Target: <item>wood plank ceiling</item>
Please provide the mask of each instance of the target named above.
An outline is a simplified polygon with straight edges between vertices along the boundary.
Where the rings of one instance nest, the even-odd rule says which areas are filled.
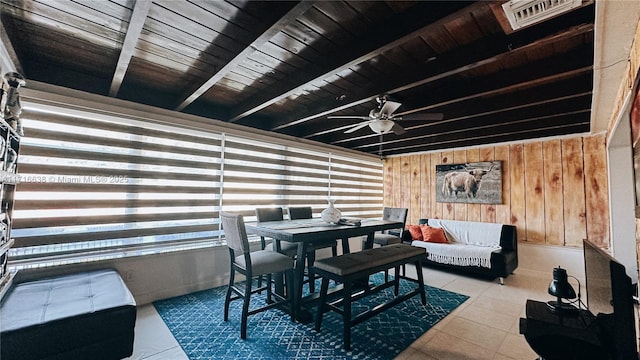
[[[0,0],[2,25],[9,41],[3,42],[25,78],[313,140],[382,156],[588,132],[590,127],[594,48],[594,2],[586,0],[575,10],[517,31],[511,30],[503,15],[500,1],[282,1],[77,0]],[[368,116],[380,94],[403,104],[394,114],[406,117],[398,122],[407,131],[400,136],[390,132],[381,138],[367,127],[345,134],[360,119],[327,119],[331,115]],[[425,112],[443,113],[441,120],[406,120],[407,115]]]

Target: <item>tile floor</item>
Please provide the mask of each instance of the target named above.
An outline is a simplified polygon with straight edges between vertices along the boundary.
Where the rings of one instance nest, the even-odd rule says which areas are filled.
[[[523,336],[519,334],[519,318],[525,316],[525,303],[527,299],[550,300],[546,292],[550,279],[534,273],[518,269],[515,274],[505,279],[505,286],[500,286],[497,281],[486,281],[435,270],[423,268],[426,284],[469,295],[469,299],[448,316],[419,338],[396,358],[403,360],[441,360],[488,359],[505,360],[512,359],[533,360],[537,358],[536,354],[531,350]],[[187,360],[186,356],[157,313],[152,304],[139,306],[134,347],[134,354],[128,359],[162,360]]]

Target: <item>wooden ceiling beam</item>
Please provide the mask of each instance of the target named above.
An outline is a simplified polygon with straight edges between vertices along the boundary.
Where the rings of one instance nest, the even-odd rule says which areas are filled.
[[[222,79],[230,72],[249,57],[253,53],[286,27],[314,5],[314,1],[305,1],[300,2],[275,23],[259,36],[249,45],[217,71],[202,85],[198,89],[188,96],[178,106],[175,110],[180,112],[201,96]]]
[[[4,26],[0,18],[0,69],[2,72],[0,75],[2,75],[8,72],[17,72],[23,75],[23,70],[19,60]]]
[[[423,19],[421,24],[427,21],[427,25],[418,26],[415,17],[424,17],[422,11],[408,10],[410,15],[404,14],[398,15],[396,19],[392,19],[388,22],[396,25],[391,27],[381,26],[375,34],[368,33],[364,38],[354,42],[355,48],[347,49],[341,49],[340,52],[326,57],[331,60],[332,64],[324,64],[324,68],[313,71],[306,69],[300,79],[296,79],[297,85],[292,88],[280,89],[278,96],[262,99],[252,100],[251,104],[242,104],[238,107],[242,109],[228,121],[235,122],[246,117],[290,96],[302,91],[311,83],[323,80],[341,72],[355,65],[365,62],[401,45],[415,38],[430,28],[441,25],[453,20],[462,11],[466,12],[485,5],[478,3],[469,6],[464,2],[450,2],[446,11],[443,4],[439,10],[450,13],[445,16],[432,10],[433,6],[424,1],[416,6],[431,6],[432,11],[428,12],[430,19]],[[373,99],[360,100],[361,103]],[[407,20],[407,16],[414,17]]]
[[[109,92],[109,96],[116,97],[122,84],[125,75],[133,54],[135,47],[140,35],[147,17],[147,15],[152,4],[152,0],[137,0],[134,5],[134,6],[125,37],[114,74],[112,80]]]
[[[376,92],[361,96],[356,100],[338,107],[321,110],[316,109],[312,114],[302,118],[290,119],[270,130],[275,131],[296,125],[346,109],[375,99],[380,93],[393,94],[460,74],[490,64],[506,61],[508,57],[527,52],[540,47],[552,46],[557,43],[561,43],[574,36],[584,36],[584,34],[593,32],[593,25],[589,24],[572,28],[561,33],[553,35],[513,49],[503,46],[495,46],[495,38],[466,47],[452,55],[437,59],[439,65],[425,73],[421,80],[398,84],[397,79],[389,89],[378,89]],[[486,55],[487,48],[491,48],[494,53],[484,58],[478,58],[478,54]],[[401,113],[406,114],[425,110],[427,108],[419,108]],[[410,74],[416,72],[409,70],[406,78],[411,79]],[[460,66],[460,59],[465,59],[465,63]],[[403,82],[404,76],[398,76]],[[312,137],[308,134],[305,138]],[[436,107],[433,105],[428,108]]]
[[[396,153],[400,153],[426,151],[437,149],[441,150],[453,147],[459,147],[461,139],[466,142],[471,142],[475,144],[494,143],[500,142],[499,138],[508,139],[513,142],[519,134],[524,138],[531,138],[531,133],[537,133],[533,138],[540,138],[558,135],[557,131],[563,129],[580,127],[584,128],[583,132],[588,132],[590,123],[589,118],[590,108],[579,113],[564,115],[566,116],[577,115],[581,115],[585,116],[585,120],[580,122],[570,121],[553,124],[541,127],[534,125],[530,128],[522,128],[524,121],[514,124],[521,127],[516,130],[505,132],[479,134],[476,129],[468,134],[449,139],[444,139],[440,136],[437,141],[429,142],[420,141],[415,144],[407,144],[406,142],[401,146],[393,148],[385,147],[383,142],[383,152],[388,155]],[[378,154],[378,150],[374,151],[364,151],[373,154]],[[540,120],[532,119],[527,123],[534,123]],[[570,133],[575,133],[575,131],[570,131]],[[379,147],[379,143],[374,145]],[[471,146],[471,143],[466,146]]]

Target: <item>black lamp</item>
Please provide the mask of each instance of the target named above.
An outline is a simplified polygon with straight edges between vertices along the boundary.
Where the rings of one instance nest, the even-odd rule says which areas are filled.
[[[553,296],[557,297],[557,301],[549,301],[547,304],[548,308],[553,312],[565,315],[574,315],[578,313],[578,309],[570,303],[563,302],[562,299],[571,299],[576,298],[576,294],[573,288],[569,282],[566,270],[559,267],[553,269],[553,281],[549,284],[548,293]]]

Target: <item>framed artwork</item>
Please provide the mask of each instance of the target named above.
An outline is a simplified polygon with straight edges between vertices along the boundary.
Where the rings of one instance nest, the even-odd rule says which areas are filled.
[[[446,164],[436,165],[436,202],[442,202],[492,204],[502,204],[502,161],[492,161],[490,162],[478,162],[454,164]]]

